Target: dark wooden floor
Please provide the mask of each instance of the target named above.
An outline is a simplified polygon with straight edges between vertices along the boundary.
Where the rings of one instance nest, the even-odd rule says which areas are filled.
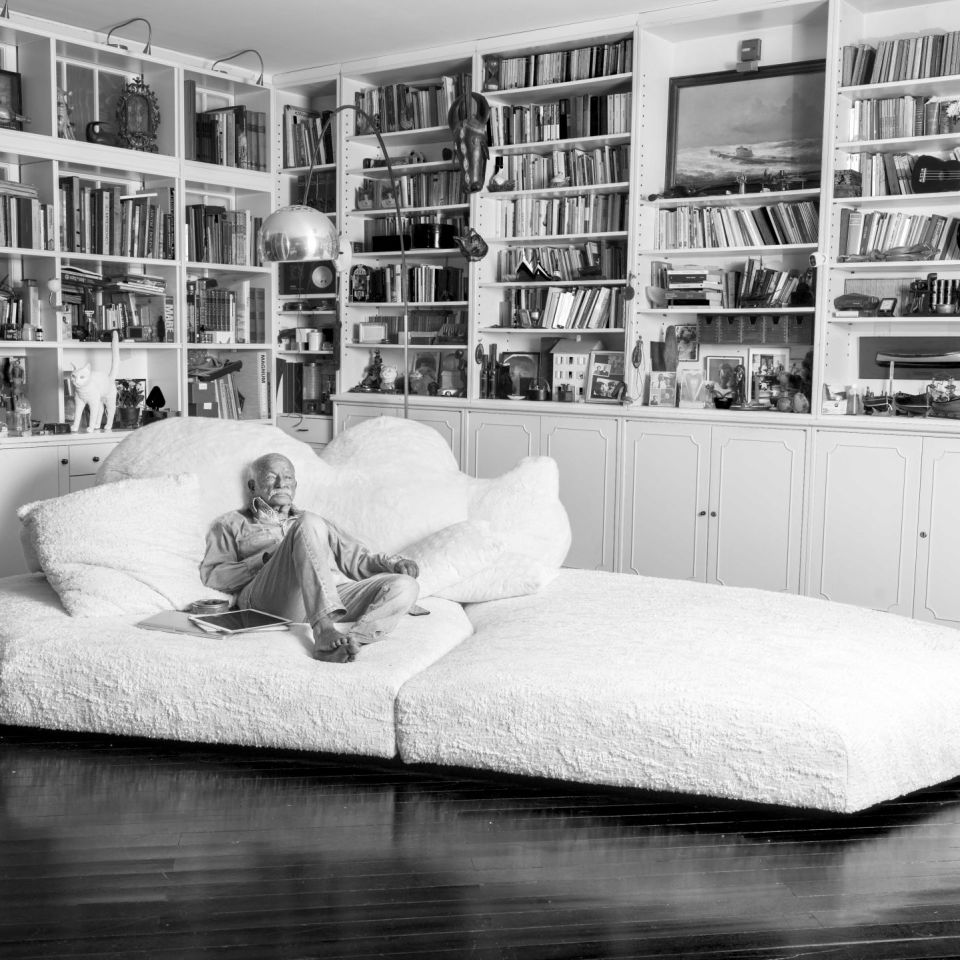
[[[960,781],[847,818],[717,802],[409,769],[389,764],[45,733],[0,727],[0,959],[23,958],[419,958],[712,958],[726,960],[960,957]]]

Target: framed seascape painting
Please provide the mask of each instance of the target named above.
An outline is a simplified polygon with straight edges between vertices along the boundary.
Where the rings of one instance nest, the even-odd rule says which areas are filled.
[[[763,186],[782,189],[812,187],[819,185],[822,153],[825,65],[821,59],[758,68],[750,72],[726,71],[671,78],[669,89],[667,150],[665,188],[679,194],[759,191]]]

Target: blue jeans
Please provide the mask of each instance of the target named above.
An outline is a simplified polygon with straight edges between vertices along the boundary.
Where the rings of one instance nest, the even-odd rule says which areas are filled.
[[[237,605],[261,610],[298,622],[309,622],[315,633],[323,622],[355,621],[351,634],[362,644],[384,639],[415,603],[419,594],[419,585],[415,579],[403,574],[381,573],[360,581],[336,582],[332,572],[333,558],[329,547],[327,528],[322,517],[305,512],[272,551],[270,559],[237,596]]]

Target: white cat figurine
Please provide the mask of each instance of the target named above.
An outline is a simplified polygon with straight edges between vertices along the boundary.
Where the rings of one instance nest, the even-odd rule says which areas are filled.
[[[99,430],[104,408],[106,412],[106,431],[112,431],[117,400],[115,380],[119,372],[120,363],[118,334],[114,331],[111,342],[112,352],[111,365],[108,373],[93,370],[89,361],[79,367],[74,364],[69,376],[76,395],[76,410],[72,427],[74,434],[79,432],[84,407],[90,407],[90,413],[88,431]]]

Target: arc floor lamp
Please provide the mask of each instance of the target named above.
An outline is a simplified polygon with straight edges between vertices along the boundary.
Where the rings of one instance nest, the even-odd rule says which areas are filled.
[[[321,127],[311,161],[300,203],[281,207],[272,213],[264,220],[259,234],[258,247],[263,262],[299,262],[311,260],[330,260],[339,268],[340,246],[340,232],[324,213],[308,205],[311,184],[324,135],[336,116],[345,110],[353,110],[364,120],[375,135],[384,159],[394,199],[394,216],[400,248],[402,314],[403,398],[403,417],[409,416],[409,383],[410,375],[408,359],[409,308],[408,293],[409,278],[399,190],[394,168],[385,143],[375,121],[365,110],[353,104],[342,104],[332,109]]]

